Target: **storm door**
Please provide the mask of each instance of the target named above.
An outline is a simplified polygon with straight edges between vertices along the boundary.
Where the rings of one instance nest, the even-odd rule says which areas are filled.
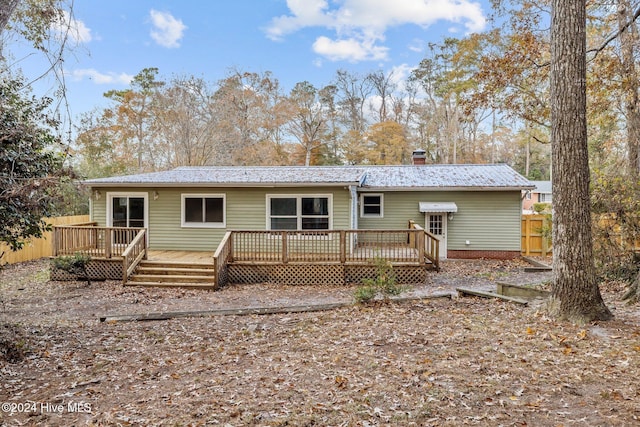
[[[427,213],[425,215],[425,227],[429,232],[437,237],[439,241],[439,257],[442,259],[446,259],[447,255],[447,213]]]

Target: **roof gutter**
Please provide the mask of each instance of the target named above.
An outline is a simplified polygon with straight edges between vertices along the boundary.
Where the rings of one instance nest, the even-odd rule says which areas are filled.
[[[473,186],[467,186],[463,187],[368,187],[359,189],[360,192],[369,192],[392,191],[421,191],[419,192],[430,191],[434,192],[443,191],[517,191],[530,190],[535,188],[535,186],[509,187],[495,187],[481,186],[477,187]]]
[[[195,187],[200,188],[237,188],[239,187],[254,188],[258,187],[263,188],[276,188],[299,187],[349,187],[355,185],[359,185],[359,183],[350,182],[304,183],[204,183],[200,182],[192,183],[187,182],[175,183],[139,182],[140,183],[124,182],[97,182],[83,181],[82,184],[92,188],[138,188],[142,187],[165,188],[191,188]]]

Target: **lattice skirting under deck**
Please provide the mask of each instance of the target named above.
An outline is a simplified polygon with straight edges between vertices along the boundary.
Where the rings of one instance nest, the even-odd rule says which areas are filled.
[[[361,283],[364,278],[375,278],[377,271],[376,266],[364,266],[360,265],[354,266],[347,265],[285,264],[261,265],[232,264],[228,266],[228,283],[270,283],[294,285],[342,285],[352,283]],[[394,266],[393,270],[398,284],[421,284],[426,281],[428,269],[423,266]]]
[[[91,259],[87,265],[87,271],[91,280],[122,280],[123,275],[122,268],[123,263],[121,259],[117,260],[107,260]],[[79,279],[76,276],[63,270],[57,269],[52,263],[50,267],[50,280],[57,281],[74,281]]]

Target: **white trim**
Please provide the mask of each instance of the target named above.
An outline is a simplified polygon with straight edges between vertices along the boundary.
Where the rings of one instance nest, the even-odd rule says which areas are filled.
[[[442,220],[442,225],[441,223],[442,230],[442,234],[436,236],[439,241],[439,254],[440,259],[447,259],[448,241],[447,242],[448,228],[448,216],[446,212],[430,212],[424,212],[425,220],[424,229],[432,233],[430,225],[430,215],[441,216]]]
[[[106,227],[113,227],[113,197],[125,197],[129,198],[132,197],[143,198],[144,202],[144,207],[143,220],[144,228],[149,229],[149,224],[148,220],[149,216],[149,196],[148,192],[106,192],[105,203],[107,204],[106,215]]]
[[[333,230],[333,194],[329,193],[330,194],[266,194],[266,218],[265,220],[266,230],[271,230],[271,214],[270,209],[271,205],[270,201],[274,198],[296,198],[296,212],[297,224],[296,231],[302,231],[302,203],[300,202],[302,198],[327,198],[328,222],[328,226],[327,230]],[[324,215],[318,216],[311,216],[307,215],[304,217],[325,217]],[[317,229],[317,231],[322,231],[322,229]]]
[[[384,193],[360,193],[360,217],[365,218],[384,218]],[[372,196],[376,196],[380,198],[380,214],[365,214],[364,211],[365,204],[364,201],[364,197],[370,197]]]
[[[181,203],[180,220],[182,228],[226,228],[226,194],[222,193],[181,193]],[[223,203],[222,211],[223,215],[223,219],[222,222],[185,222],[185,198],[198,198],[202,199],[209,198],[221,198]]]

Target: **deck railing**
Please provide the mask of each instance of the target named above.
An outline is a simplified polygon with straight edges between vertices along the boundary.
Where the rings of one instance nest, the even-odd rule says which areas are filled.
[[[123,260],[123,284],[126,284],[130,275],[134,272],[139,262],[147,257],[147,246],[146,229],[140,229],[135,237],[127,247],[122,254]]]
[[[213,256],[214,270],[217,285],[227,283],[227,265],[230,259],[232,250],[232,232],[226,232],[223,238]]]
[[[325,230],[291,231],[233,231],[230,236],[230,260],[234,262],[285,263],[294,262],[356,264],[370,263],[376,258],[382,258],[395,264],[433,264],[437,268],[438,257],[437,246],[432,244],[432,239],[437,242],[437,238],[421,228],[399,230]]]
[[[435,268],[439,271],[439,260],[440,256],[439,252],[440,242],[438,238],[411,220],[409,222],[409,229],[414,230],[418,230],[419,234],[417,235],[417,239],[411,242],[412,246],[417,248],[419,251],[423,251],[423,256],[434,264]]]
[[[105,258],[120,257],[142,229],[138,228],[116,227],[74,226],[54,226],[53,231],[53,256],[81,254],[87,255],[93,258]]]

